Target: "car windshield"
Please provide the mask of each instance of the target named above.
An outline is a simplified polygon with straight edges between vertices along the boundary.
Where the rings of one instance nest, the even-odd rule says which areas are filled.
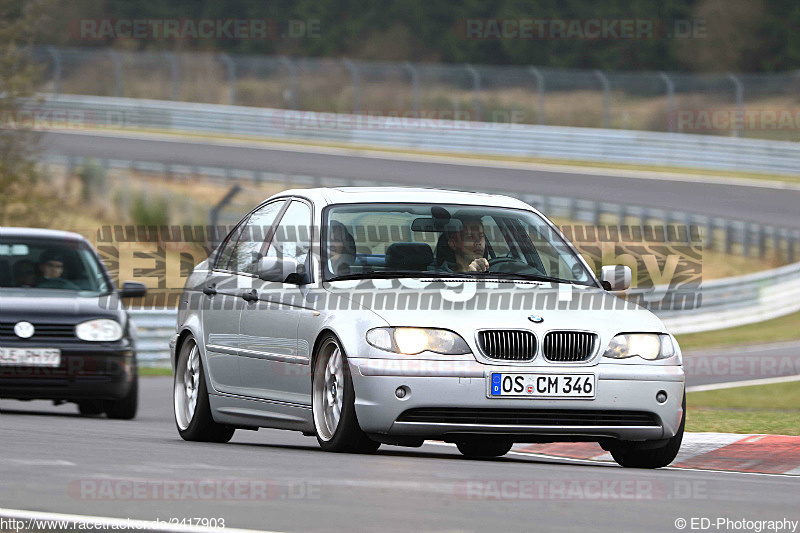
[[[325,280],[389,277],[410,277],[424,275],[432,277],[477,277],[523,279],[596,285],[595,279],[578,256],[551,225],[534,212],[521,209],[469,205],[375,203],[330,206],[325,212],[322,259]]]
[[[110,282],[94,253],[85,243],[73,241],[16,238],[12,239],[4,238],[0,241],[0,289],[22,289],[34,294],[43,289],[79,292],[101,293],[110,290]]]

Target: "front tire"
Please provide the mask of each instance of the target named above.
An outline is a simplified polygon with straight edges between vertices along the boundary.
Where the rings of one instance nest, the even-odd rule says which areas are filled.
[[[503,456],[509,452],[513,444],[510,440],[494,438],[483,438],[479,439],[461,441],[456,443],[457,448],[465,457],[472,458],[490,458]]]
[[[173,397],[175,422],[180,436],[187,441],[224,443],[229,441],[235,432],[235,428],[228,425],[216,423],[213,419],[199,349],[194,339],[190,337],[182,344],[178,359],[174,378]]]
[[[125,397],[119,400],[106,400],[104,403],[104,409],[109,419],[124,420],[130,420],[136,417],[138,406],[138,376],[135,376],[128,393]]]
[[[609,450],[612,456],[618,464],[624,467],[653,469],[667,466],[673,462],[679,451],[684,433],[686,417],[686,397],[684,392],[682,405],[683,409],[683,416],[677,433],[661,447],[650,449],[641,449],[637,443],[630,443],[622,442],[611,445]]]
[[[332,335],[327,335],[322,341],[316,354],[312,378],[312,408],[316,437],[322,449],[327,451],[349,453],[375,453],[381,444],[372,440],[362,431],[358,423],[355,410],[355,394],[345,354],[338,340]]]

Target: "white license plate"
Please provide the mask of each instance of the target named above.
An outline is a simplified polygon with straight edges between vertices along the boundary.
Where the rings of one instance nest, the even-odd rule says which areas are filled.
[[[51,348],[8,348],[0,347],[0,366],[10,365],[11,366],[38,366],[55,367],[59,366],[61,359],[61,354],[59,349]]]
[[[596,379],[594,374],[555,374],[549,373],[545,374],[523,373],[492,373],[490,379],[489,397],[557,398],[576,398],[591,399],[595,398]]]

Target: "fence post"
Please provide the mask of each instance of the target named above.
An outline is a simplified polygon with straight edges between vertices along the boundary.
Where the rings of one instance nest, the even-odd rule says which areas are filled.
[[[712,216],[707,216],[706,229],[705,249],[710,250],[714,250],[714,233],[715,229],[714,220]]]
[[[481,121],[481,114],[480,93],[481,89],[480,80],[480,76],[476,69],[471,64],[464,64],[464,67],[472,77],[473,83],[473,109],[475,114],[474,121]]]
[[[234,184],[226,194],[216,205],[212,207],[209,213],[209,225],[211,226],[213,234],[213,240],[209,238],[209,244],[212,244],[214,248],[226,235],[218,235],[216,226],[219,218],[219,214],[224,207],[229,204],[234,197],[238,194],[241,189],[240,185]]]
[[[794,263],[795,259],[795,247],[797,240],[797,233],[792,233],[788,236],[787,243],[787,254],[789,263]]]
[[[290,102],[290,108],[296,110],[298,105],[297,98],[297,67],[288,56],[280,56],[279,60],[287,69],[289,76]]]
[[[660,78],[663,80],[666,85],[668,103],[667,108],[667,119],[668,129],[671,133],[675,131],[675,88],[674,83],[664,71],[658,73]]]
[[[359,89],[360,80],[357,66],[351,59],[343,59],[343,64],[350,73],[351,74],[353,89],[353,105],[352,114],[358,114],[360,110]]]
[[[169,61],[170,67],[171,89],[171,99],[176,102],[179,98],[179,78],[178,63],[176,55],[172,52],[167,51],[162,54]]]
[[[757,244],[759,256],[762,260],[766,255],[766,240],[765,229],[762,224],[757,224]]]
[[[749,223],[745,222],[743,226],[743,230],[742,249],[744,257],[750,257],[751,237],[751,228]]]
[[[732,82],[735,88],[735,92],[737,109],[735,124],[732,133],[733,137],[740,137],[743,126],[744,115],[743,110],[743,86],[740,80],[732,73],[728,73],[727,76]]]
[[[234,105],[236,101],[236,68],[235,64],[229,55],[225,53],[221,53],[219,56],[220,61],[225,64],[227,70],[228,92],[228,101],[229,105]]]
[[[733,247],[733,226],[730,220],[725,220],[724,224],[725,238],[725,243],[724,250],[726,254],[731,254]]]
[[[602,127],[606,129],[610,128],[610,83],[606,75],[601,70],[597,69],[593,71],[595,75],[601,83],[603,90],[603,112]]]
[[[415,112],[419,113],[420,109],[419,80],[418,69],[410,62],[407,61],[403,63],[403,68],[409,72],[411,78],[412,84],[412,96],[413,104]]]
[[[539,69],[531,66],[528,70],[533,75],[536,80],[538,96],[537,109],[537,123],[541,125],[546,124],[545,107],[545,80]]]
[[[112,49],[108,49],[107,53],[111,60],[112,61],[114,77],[114,97],[120,97],[122,93],[121,84],[121,63],[120,58],[118,53]]]
[[[62,64],[60,51],[55,46],[47,46],[47,50],[53,61],[53,69],[54,91],[58,96],[61,92]]]

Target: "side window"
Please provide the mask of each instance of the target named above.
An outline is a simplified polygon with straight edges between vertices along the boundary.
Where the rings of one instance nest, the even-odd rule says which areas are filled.
[[[268,204],[253,212],[250,218],[245,225],[232,254],[231,265],[230,269],[240,273],[254,274],[262,247],[281,209],[285,203],[283,199]]]
[[[220,270],[227,270],[233,251],[244,228],[246,223],[243,222],[233,229],[223,244],[213,267]]]
[[[291,204],[282,218],[270,246],[270,254],[275,254],[278,258],[291,257],[295,259],[300,266],[304,265],[309,254],[311,243],[311,210],[305,203],[294,200]]]

